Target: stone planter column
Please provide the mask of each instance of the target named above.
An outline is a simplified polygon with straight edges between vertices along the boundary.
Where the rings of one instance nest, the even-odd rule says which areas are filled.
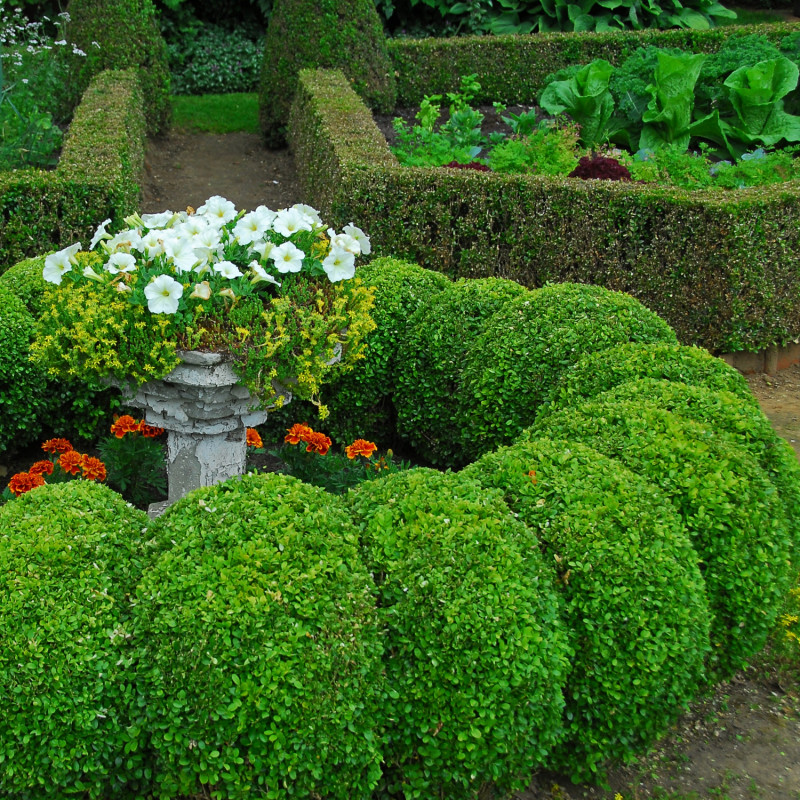
[[[266,422],[267,410],[255,408],[258,404],[247,388],[238,384],[239,378],[221,354],[196,351],[178,351],[183,362],[164,378],[147,382],[124,399],[129,405],[143,410],[146,423],[167,430],[168,501],[151,505],[149,512],[154,517],[189,492],[202,486],[211,486],[246,471],[246,428]],[[282,389],[285,404],[291,400],[291,392]]]

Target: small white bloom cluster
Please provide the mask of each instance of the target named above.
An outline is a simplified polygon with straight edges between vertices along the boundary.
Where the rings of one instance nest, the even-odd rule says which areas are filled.
[[[194,212],[133,215],[125,220],[129,227],[113,235],[106,230],[110,219],[100,224],[88,247],[103,257],[103,275],[87,265],[81,274],[83,278],[106,283],[111,278],[120,292],[130,292],[135,273],[145,276],[144,295],[151,313],[174,314],[178,309],[186,287],[190,289],[188,297],[205,301],[216,295],[230,299],[260,283],[281,287],[280,275],[310,271],[316,263],[331,282],[347,280],[355,275],[355,257],[371,253],[370,241],[361,229],[351,224],[338,233],[324,226],[317,211],[308,205],[300,204],[275,212],[262,205],[250,213],[237,212],[233,203],[220,196],[213,196]],[[77,262],[79,242],[46,257],[43,278],[57,286]],[[298,246],[303,241],[326,254],[317,260]],[[243,278],[248,285],[231,283]]]

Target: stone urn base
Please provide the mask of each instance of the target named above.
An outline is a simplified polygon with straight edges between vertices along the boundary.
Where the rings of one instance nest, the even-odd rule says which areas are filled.
[[[149,510],[150,516],[156,516],[193,489],[214,485],[246,471],[246,428],[265,423],[267,416],[267,409],[257,409],[258,402],[245,387],[239,385],[239,377],[222,354],[196,351],[177,351],[183,362],[162,379],[154,380],[128,392],[124,402],[143,411],[146,423],[167,430],[168,500],[152,505]],[[284,405],[291,400],[291,392],[280,388]]]

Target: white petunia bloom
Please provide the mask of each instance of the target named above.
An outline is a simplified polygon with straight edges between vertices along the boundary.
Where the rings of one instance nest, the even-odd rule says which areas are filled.
[[[213,268],[215,272],[228,279],[232,279],[243,276],[243,274],[233,262],[227,261],[222,261],[215,264]]]
[[[193,215],[176,227],[176,231],[182,236],[198,237],[199,235],[208,230],[210,226],[208,221],[204,217],[200,217]]]
[[[200,260],[195,252],[193,238],[189,236],[179,235],[168,238],[164,241],[164,253],[171,258],[176,270],[180,273],[191,271],[198,262]]]
[[[129,252],[133,249],[143,249],[140,247],[141,239],[141,234],[136,230],[130,229],[119,232],[102,245],[109,253],[124,252]]]
[[[215,226],[220,227],[235,218],[236,214],[236,210],[234,204],[221,196],[216,195],[209,198],[201,207],[197,209],[197,215],[204,217]]]
[[[236,224],[233,230],[233,234],[239,243],[243,245],[251,244],[261,238],[270,228],[277,214],[264,206],[259,206],[255,211],[245,214]]]
[[[270,251],[269,256],[275,263],[277,270],[282,273],[298,272],[302,269],[305,253],[298,248],[291,242],[285,242],[282,245],[275,247]]]
[[[313,227],[312,221],[305,215],[295,208],[281,210],[277,213],[272,226],[274,230],[283,236],[288,237],[299,231],[311,231]]]
[[[196,284],[190,296],[192,298],[203,300],[209,300],[211,296],[211,290],[210,285],[207,281],[203,281]]]
[[[319,215],[318,211],[311,206],[306,204],[294,204],[291,209],[298,211],[311,225],[313,230],[314,229],[323,227],[323,223]]]
[[[147,233],[140,241],[137,248],[143,252],[147,257],[151,259],[164,253],[164,231],[156,231],[154,230]]]
[[[156,214],[145,214],[141,215],[141,221],[143,222],[144,226],[150,229],[160,229],[164,228],[168,225],[175,215],[172,211],[166,211]]]
[[[357,240],[360,246],[362,254],[367,255],[371,254],[371,245],[369,237],[358,227],[351,222],[349,225],[343,227],[343,232]]]
[[[96,281],[101,282],[103,281],[103,277],[94,270],[91,266],[87,265],[83,270],[82,274],[85,278]]]
[[[183,292],[183,285],[165,273],[153,278],[143,292],[148,301],[148,308],[151,313],[164,313],[171,314],[177,311],[179,304],[179,300]]]
[[[327,232],[331,242],[331,249],[342,249],[352,253],[355,257],[361,254],[361,246],[356,238],[348,234],[344,233],[337,234],[334,230],[329,228]]]
[[[250,248],[250,254],[255,253],[259,255],[262,261],[266,260],[269,256],[270,253],[275,246],[271,241],[266,240],[261,242],[258,242]]]
[[[207,228],[192,238],[195,255],[204,263],[220,255],[224,249],[220,237],[219,230],[210,224]]]
[[[322,263],[323,268],[330,281],[334,282],[351,279],[355,273],[355,256],[349,251],[339,248],[333,248]]]
[[[111,238],[111,235],[107,233],[105,229],[107,225],[111,223],[111,219],[107,218],[99,225],[89,245],[89,250],[93,250],[100,241],[102,239]]]
[[[111,274],[116,274],[121,272],[126,273],[133,272],[136,268],[136,262],[135,257],[127,253],[118,252],[111,254],[104,268]]]
[[[281,283],[279,282],[262,267],[258,262],[254,260],[247,266],[252,270],[256,277],[252,279],[253,284],[263,281],[268,282],[280,287]]]
[[[72,266],[77,263],[75,256],[81,247],[80,241],[55,253],[48,255],[45,260],[45,265],[43,269],[43,277],[45,281],[58,285],[62,282],[62,276],[67,272],[71,271]]]

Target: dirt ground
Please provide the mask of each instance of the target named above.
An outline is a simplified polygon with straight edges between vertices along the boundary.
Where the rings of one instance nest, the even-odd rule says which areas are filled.
[[[660,744],[636,764],[610,772],[606,788],[574,786],[561,775],[537,774],[528,790],[518,800],[612,800],[618,791],[627,800],[640,798],[742,800],[800,800],[800,687],[781,685],[774,675],[753,667],[715,690],[713,696],[695,703]],[[252,209],[262,203],[275,210],[299,202],[307,202],[300,191],[291,155],[286,151],[271,152],[262,148],[257,135],[235,134],[223,136],[173,135],[149,143],[143,187],[142,211],[152,213],[198,206],[209,196],[217,193],[233,201],[239,209]],[[774,376],[754,375],[747,377],[753,391],[779,433],[791,442],[800,458],[800,367],[795,366]]]

